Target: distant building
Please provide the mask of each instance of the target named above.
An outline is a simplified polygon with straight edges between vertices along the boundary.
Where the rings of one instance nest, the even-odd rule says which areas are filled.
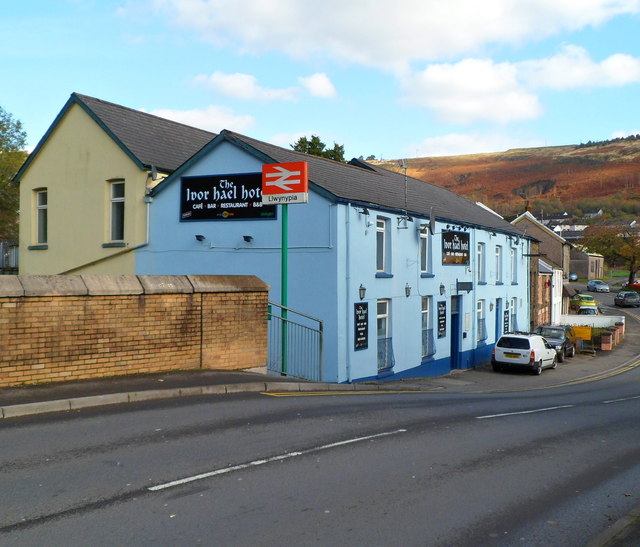
[[[567,241],[561,236],[537,220],[529,211],[526,211],[511,222],[512,224],[519,227],[528,235],[540,241],[540,252],[542,259],[558,266],[563,270],[563,277],[567,277],[571,271],[570,264],[570,251],[572,244]]]
[[[604,275],[604,258],[601,254],[589,252],[584,246],[576,245],[571,251],[571,262],[572,272],[576,273],[581,278],[585,278],[589,280],[594,279],[602,279]]]

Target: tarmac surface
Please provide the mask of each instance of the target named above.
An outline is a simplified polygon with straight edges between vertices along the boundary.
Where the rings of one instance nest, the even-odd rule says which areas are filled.
[[[450,392],[455,393],[491,393],[555,388],[589,382],[621,373],[640,365],[640,333],[633,328],[625,334],[623,341],[611,351],[582,351],[572,358],[568,358],[554,370],[546,370],[539,376],[522,373],[494,373],[489,365],[463,371],[454,371],[446,376],[392,381],[380,381],[345,384],[313,382],[256,372],[240,371],[198,370],[53,383],[41,385],[0,388],[0,424],[6,419],[99,406],[200,395],[220,395],[244,393],[307,392],[394,391]],[[588,547],[640,545],[640,505],[589,543]]]

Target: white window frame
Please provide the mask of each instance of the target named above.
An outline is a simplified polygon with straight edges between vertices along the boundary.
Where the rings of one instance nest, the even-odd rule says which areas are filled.
[[[114,242],[124,242],[125,218],[125,185],[124,181],[115,181],[110,183],[109,190],[110,207],[109,210],[109,241]],[[122,188],[121,195],[115,191],[120,188]]]
[[[377,338],[382,339],[391,338],[390,327],[390,307],[391,303],[389,299],[378,299],[377,302],[376,312],[377,326]],[[381,321],[383,322],[384,328],[384,336],[381,336]],[[382,312],[380,307],[383,306],[384,310]]]
[[[421,325],[423,334],[422,351],[422,355],[423,359],[431,356],[435,354],[435,343],[433,329],[433,296],[422,296],[421,306]],[[429,341],[425,345],[425,333]]]
[[[35,242],[39,245],[46,245],[48,242],[48,191],[45,187],[34,191],[35,205]]]
[[[517,284],[517,247],[511,247],[510,250],[511,275],[511,284]]]
[[[377,216],[376,221],[376,273],[381,274],[386,274],[390,273],[390,222],[389,218]]]
[[[495,269],[496,283],[502,283],[502,246],[496,244],[495,251]]]
[[[477,340],[478,342],[486,340],[488,336],[488,332],[486,326],[486,303],[484,299],[478,299],[476,306],[476,314],[477,336]]]
[[[486,248],[485,243],[481,242],[477,244],[477,261],[478,283],[486,283]]]
[[[423,224],[420,228],[419,252],[420,252],[420,274],[426,274],[430,273],[430,260],[429,251],[430,251],[428,226]]]

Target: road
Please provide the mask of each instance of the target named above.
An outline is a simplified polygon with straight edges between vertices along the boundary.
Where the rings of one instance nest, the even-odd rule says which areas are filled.
[[[414,393],[279,397],[256,395],[199,398],[90,409],[74,413],[6,420],[0,431],[0,545],[327,545],[583,545],[636,504],[640,495],[640,371],[636,369],[604,380],[556,389],[494,394]]]

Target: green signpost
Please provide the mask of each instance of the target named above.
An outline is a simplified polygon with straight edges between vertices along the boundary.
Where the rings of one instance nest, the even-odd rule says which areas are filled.
[[[288,301],[288,205],[295,203],[308,203],[308,179],[307,162],[293,162],[295,163],[264,164],[262,171],[262,203],[268,205],[281,204],[281,296],[282,316],[281,349],[282,353],[281,360],[281,375],[287,375],[288,363],[288,325],[287,321]]]

